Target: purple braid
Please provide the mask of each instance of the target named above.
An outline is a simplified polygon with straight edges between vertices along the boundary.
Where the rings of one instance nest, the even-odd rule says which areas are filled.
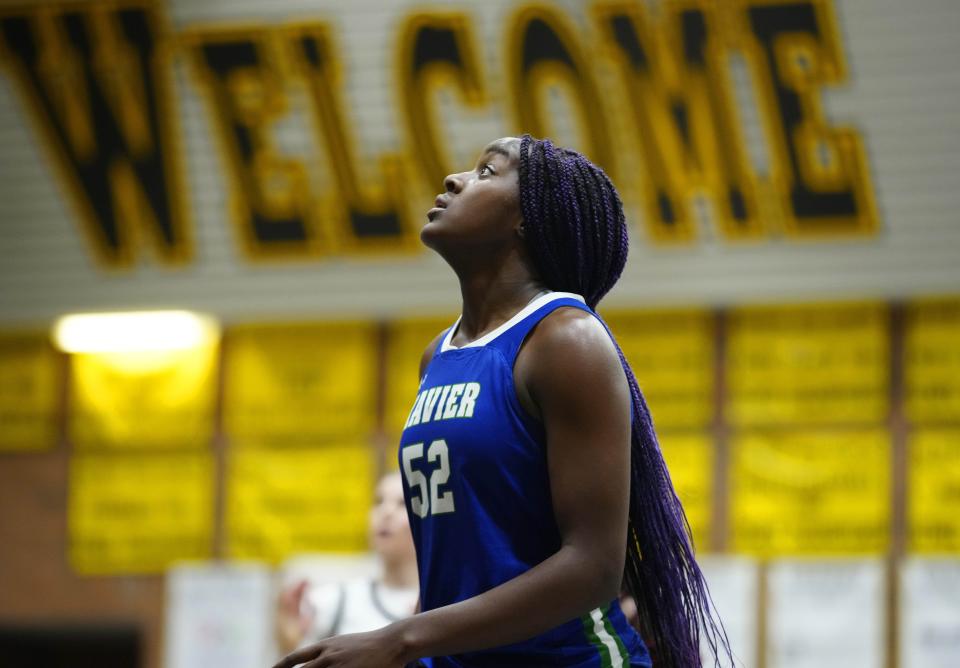
[[[702,629],[718,663],[721,648],[733,663],[728,641],[713,607],[705,581],[695,559],[689,526],[661,453],[649,409],[619,345],[614,341],[631,390],[633,420],[631,430],[631,482],[624,586],[637,603],[643,637],[652,642],[658,667],[683,668],[700,665],[700,635]],[[520,200],[527,248],[541,280],[548,288],[582,295],[592,310],[619,279],[626,262],[628,247],[627,229],[621,199],[605,172],[578,153],[523,134],[520,144],[519,173]]]

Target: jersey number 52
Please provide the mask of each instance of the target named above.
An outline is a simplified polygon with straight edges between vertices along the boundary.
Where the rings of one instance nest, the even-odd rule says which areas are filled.
[[[411,508],[414,514],[421,518],[425,518],[431,513],[435,515],[454,512],[455,508],[452,491],[441,491],[440,486],[446,483],[450,474],[448,447],[443,439],[432,441],[427,451],[427,460],[431,463],[439,459],[439,466],[430,473],[429,488],[427,479],[423,472],[413,468],[413,462],[424,457],[424,443],[414,443],[403,448],[401,453],[403,470],[407,483],[413,493],[415,487],[419,489],[419,497],[411,495]]]

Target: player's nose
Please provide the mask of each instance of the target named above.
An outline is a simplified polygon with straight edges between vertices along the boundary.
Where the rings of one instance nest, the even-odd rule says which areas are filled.
[[[447,192],[458,193],[462,189],[463,183],[462,174],[451,174],[444,178],[444,187]]]

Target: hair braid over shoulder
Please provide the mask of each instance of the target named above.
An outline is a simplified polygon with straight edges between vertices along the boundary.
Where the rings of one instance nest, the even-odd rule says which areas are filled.
[[[702,631],[717,660],[721,650],[732,660],[727,638],[716,616],[703,575],[696,563],[688,524],[660,450],[649,409],[633,373],[618,344],[614,340],[629,384],[632,404],[631,475],[628,539],[623,585],[636,600],[644,637],[653,645],[658,667],[683,668],[700,665],[700,640]],[[549,140],[523,135],[520,142],[519,175],[520,202],[527,248],[541,281],[550,289],[581,294],[592,310],[620,278],[628,255],[627,227],[620,197],[605,172],[576,151],[555,147]]]

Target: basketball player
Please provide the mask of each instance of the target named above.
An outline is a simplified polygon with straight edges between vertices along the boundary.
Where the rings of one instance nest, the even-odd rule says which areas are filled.
[[[462,317],[428,346],[421,364],[421,385],[400,441],[400,459],[420,575],[421,613],[375,632],[331,638],[289,655],[277,667],[397,668],[418,659],[435,668],[491,668],[651,666],[651,657],[641,637],[628,625],[616,600],[622,585],[636,601],[641,628],[655,650],[657,667],[686,668],[700,665],[699,638],[701,625],[714,652],[725,639],[714,619],[704,581],[693,555],[685,517],[674,492],[655,437],[651,417],[628,364],[594,308],[620,276],[627,256],[627,232],[620,199],[605,173],[578,153],[526,136],[492,141],[471,171],[450,175],[420,235],[424,243],[442,256],[456,273],[462,293]]]
[[[376,488],[375,499],[369,515],[368,533],[371,550],[376,555],[380,572],[374,577],[366,577],[314,587],[305,579],[282,589],[278,598],[275,628],[277,645],[282,653],[287,653],[309,642],[340,634],[374,630],[413,614],[418,600],[417,564],[406,512],[402,480],[399,471],[383,475]]]

